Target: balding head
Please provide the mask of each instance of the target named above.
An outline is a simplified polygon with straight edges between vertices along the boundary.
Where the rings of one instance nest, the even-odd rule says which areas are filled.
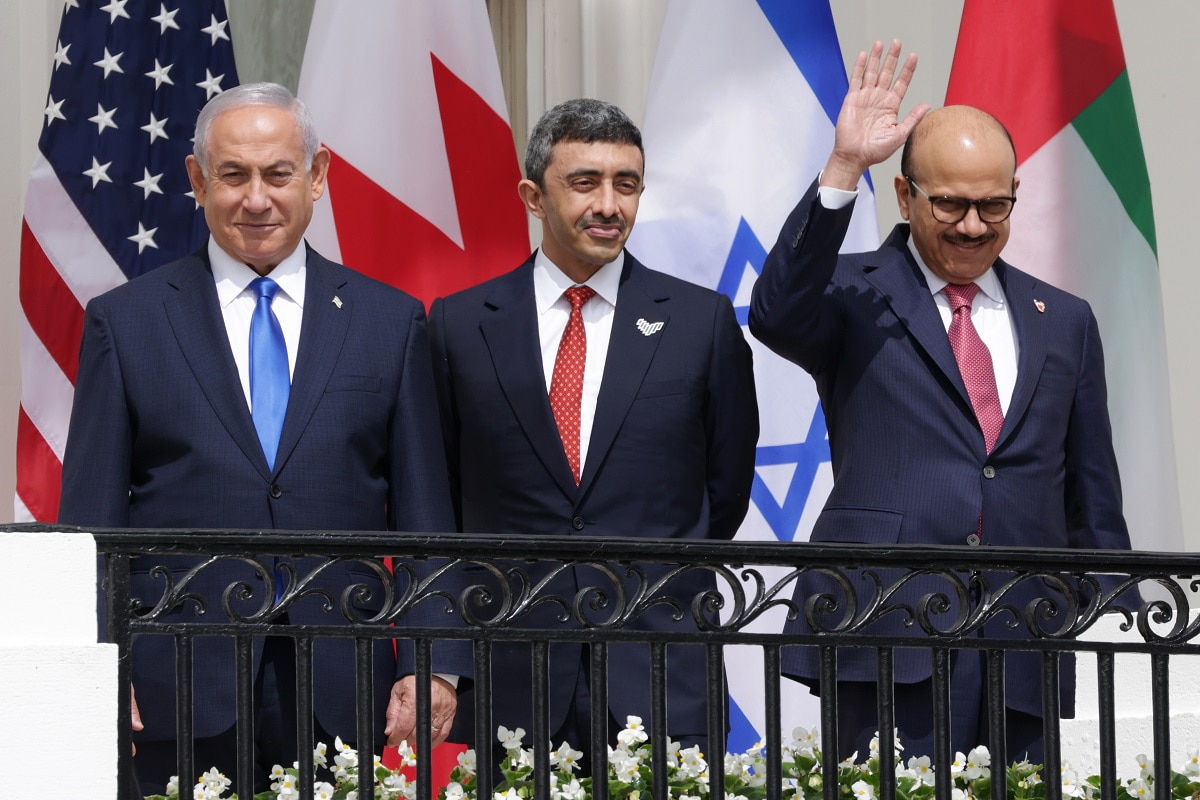
[[[967,106],[950,106],[928,113],[915,127],[904,147],[901,164],[902,172],[894,181],[901,217],[909,221],[913,243],[928,267],[937,276],[951,283],[970,283],[987,271],[999,256],[1009,237],[1009,219],[986,223],[979,217],[979,205],[971,205],[962,219],[955,223],[942,222],[935,217],[929,198],[950,197],[973,201],[1014,196],[1019,182],[1015,176],[1016,156],[1011,137],[1001,122],[987,112]]]

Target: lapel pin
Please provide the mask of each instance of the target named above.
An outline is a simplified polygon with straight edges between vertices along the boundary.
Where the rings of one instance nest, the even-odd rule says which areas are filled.
[[[332,303],[340,310],[343,306],[343,302],[339,297],[335,295],[332,299]]]
[[[636,323],[637,328],[644,336],[648,337],[653,335],[661,330],[665,323],[661,321],[650,323],[643,318],[639,318]]]
[[[1033,302],[1035,307],[1039,313],[1044,313],[1046,306],[1044,302],[1035,298]]]

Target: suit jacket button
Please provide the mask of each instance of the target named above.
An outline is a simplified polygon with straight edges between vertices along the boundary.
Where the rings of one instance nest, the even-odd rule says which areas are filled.
[[[574,517],[571,522],[572,528],[577,531],[583,530],[585,526],[584,520],[580,517]]]
[[[283,495],[283,491],[281,487],[273,483],[270,487],[269,492],[270,496],[275,499],[279,499]]]
[[[988,465],[983,468],[983,476],[987,479],[991,479],[995,477],[996,471],[992,465]]]
[[[971,546],[979,546],[981,542],[980,536],[975,533],[972,533],[966,537],[966,543]]]

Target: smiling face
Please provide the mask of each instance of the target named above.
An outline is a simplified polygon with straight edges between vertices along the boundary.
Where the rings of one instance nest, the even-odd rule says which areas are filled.
[[[929,196],[953,196],[974,200],[1015,195],[1019,180],[1015,176],[1015,155],[1007,136],[992,118],[974,109],[962,107],[948,107],[929,114],[918,124],[927,128],[914,132],[909,175]],[[971,283],[989,269],[999,256],[1009,238],[1011,218],[998,223],[985,223],[979,217],[977,207],[972,206],[958,223],[943,223],[934,218],[929,200],[920,194],[912,192],[906,177],[898,175],[894,184],[902,217],[910,222],[912,241],[931,272],[950,283],[962,284]]]
[[[305,166],[305,156],[300,133],[290,112],[273,106],[239,106],[222,113],[213,120],[208,139],[207,170],[191,155],[185,164],[196,199],[204,208],[205,218],[214,239],[225,252],[264,276],[297,248],[311,219],[313,203],[323,194],[330,153],[319,147],[308,170]]]
[[[554,145],[543,177],[544,189],[528,179],[520,181],[519,192],[529,211],[543,222],[542,252],[576,283],[583,283],[602,266],[616,259],[627,241],[635,220],[643,184],[643,159],[638,147],[632,144],[599,141],[595,142],[561,141]]]

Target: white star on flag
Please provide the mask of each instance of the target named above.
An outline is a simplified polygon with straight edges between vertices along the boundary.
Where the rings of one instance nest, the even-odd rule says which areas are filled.
[[[59,66],[66,65],[70,65],[71,63],[68,57],[68,52],[70,48],[70,44],[63,46],[61,41],[57,41],[56,50],[54,56],[54,69],[56,72]]]
[[[99,9],[110,14],[110,24],[114,23],[119,16],[129,20],[130,16],[125,7],[129,0],[110,0],[110,2]],[[79,7],[73,3],[70,4]]]
[[[151,175],[149,170],[144,168],[144,174],[143,179],[139,181],[135,181],[133,185],[140,187],[144,190],[144,199],[148,199],[152,193],[163,194],[162,189],[158,187],[159,182],[163,176],[163,172],[156,175]]]
[[[108,127],[116,129],[118,127],[112,118],[118,109],[115,107],[110,110],[105,110],[101,103],[97,105],[98,110],[95,116],[88,118],[88,121],[97,124],[98,129],[97,135],[102,134],[104,130]]]
[[[112,179],[107,174],[108,168],[112,165],[111,161],[101,165],[95,157],[92,157],[92,167],[82,173],[91,178],[93,190],[101,181],[105,182],[112,183]]]
[[[210,25],[201,29],[201,32],[209,34],[212,38],[212,44],[215,45],[218,39],[230,40],[225,30],[228,20],[218,22],[215,15],[212,15]]]
[[[55,101],[53,97],[49,95],[47,104],[44,113],[47,118],[47,125],[58,119],[63,121],[67,118],[62,114],[61,110],[64,100]]]
[[[206,80],[198,82],[195,85],[205,90],[207,100],[223,91],[220,84],[225,75],[212,76],[211,71],[206,69]]]
[[[155,90],[159,89],[163,83],[174,85],[173,81],[168,74],[174,65],[170,64],[162,66],[156,57],[154,69],[145,73],[145,76],[155,80]]]
[[[151,21],[158,23],[160,26],[160,34],[165,33],[168,28],[179,30],[180,26],[174,19],[179,12],[178,8],[168,12],[164,2],[160,7],[160,12],[157,16],[151,17]]]
[[[159,248],[153,238],[158,229],[153,227],[147,231],[139,221],[138,226],[138,233],[127,238],[138,245],[139,255],[146,247]]]
[[[139,129],[145,131],[150,135],[150,143],[152,144],[159,138],[165,139],[170,138],[163,128],[168,123],[168,118],[157,119],[155,114],[151,111],[149,123]]]
[[[95,66],[100,67],[104,70],[104,78],[107,79],[112,72],[124,73],[124,70],[119,66],[119,61],[125,53],[110,54],[108,49],[104,48],[104,57],[94,63]]]

